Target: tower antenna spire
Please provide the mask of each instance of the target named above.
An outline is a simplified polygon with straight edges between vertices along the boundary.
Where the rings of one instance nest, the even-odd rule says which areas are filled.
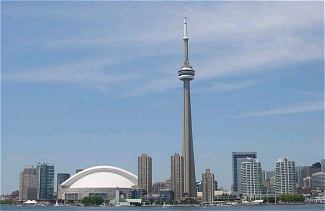
[[[189,39],[187,35],[187,15],[186,4],[185,2],[184,9],[184,38],[183,36],[184,44],[184,66],[189,66],[189,62],[188,47],[188,41]]]
[[[184,9],[184,16],[186,20],[186,15],[187,17],[186,12],[186,4],[185,2]]]

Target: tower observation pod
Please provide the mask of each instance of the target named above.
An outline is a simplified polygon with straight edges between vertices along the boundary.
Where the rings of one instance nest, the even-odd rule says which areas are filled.
[[[188,43],[189,39],[187,35],[187,20],[186,7],[186,3],[185,5],[184,24],[184,35],[183,39],[184,43],[184,60],[183,65],[178,72],[179,80],[183,80],[181,81],[188,80],[192,80],[194,79],[195,71],[193,70],[191,65],[189,65],[189,55],[188,50],[189,52]]]

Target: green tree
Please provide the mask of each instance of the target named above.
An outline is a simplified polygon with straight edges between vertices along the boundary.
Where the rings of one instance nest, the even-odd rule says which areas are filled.
[[[10,199],[4,199],[6,200],[2,200],[1,199],[0,204],[8,205],[10,205],[14,204],[14,201]]]
[[[277,197],[277,199],[278,201],[286,203],[290,202],[291,203],[300,203],[305,201],[305,197],[303,195],[299,194],[282,194]]]
[[[81,203],[85,205],[86,206],[90,205],[91,204],[91,200],[90,197],[86,197],[88,196],[84,197],[81,201]]]
[[[92,196],[90,197],[84,197],[81,201],[81,203],[85,205],[85,206],[94,205],[99,205],[103,203],[104,201],[104,199],[102,197],[98,196]]]
[[[90,196],[90,201],[92,205],[99,205],[103,203],[104,201],[104,199],[102,197],[98,196],[92,196],[91,198]]]

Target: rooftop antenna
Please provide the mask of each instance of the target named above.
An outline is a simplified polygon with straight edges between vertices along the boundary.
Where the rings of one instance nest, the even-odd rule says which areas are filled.
[[[188,41],[189,39],[187,35],[187,17],[186,4],[185,2],[184,9],[184,38],[183,36],[184,44],[184,64],[185,66],[189,66],[188,45]]]

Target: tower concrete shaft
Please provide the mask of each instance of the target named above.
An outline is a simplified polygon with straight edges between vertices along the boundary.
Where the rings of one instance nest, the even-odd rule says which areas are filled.
[[[184,29],[184,61],[183,65],[178,72],[179,79],[183,81],[184,85],[184,108],[183,133],[182,150],[182,154],[184,161],[184,195],[191,197],[197,197],[196,182],[195,172],[194,151],[193,147],[192,124],[191,110],[190,91],[190,81],[194,79],[195,72],[189,64],[188,47],[188,42],[189,38],[187,36],[187,25],[186,8],[185,6]]]
[[[185,194],[186,192],[189,197],[196,197],[197,193],[196,188],[196,180],[195,171],[194,152],[193,145],[192,126],[191,108],[190,93],[190,80],[184,80],[184,109],[183,142],[182,152],[184,159],[184,192]]]

